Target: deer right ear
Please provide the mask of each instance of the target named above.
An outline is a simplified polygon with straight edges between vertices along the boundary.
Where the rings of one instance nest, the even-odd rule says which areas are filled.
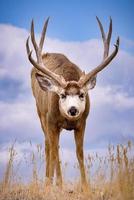
[[[96,84],[96,80],[97,76],[93,76],[86,84],[86,85],[89,91],[90,90],[94,88]]]
[[[52,79],[47,76],[44,76],[38,73],[36,73],[35,76],[38,82],[40,87],[41,87],[42,90],[47,91],[52,91],[57,93],[59,89],[59,87],[53,82],[55,81],[50,80]]]

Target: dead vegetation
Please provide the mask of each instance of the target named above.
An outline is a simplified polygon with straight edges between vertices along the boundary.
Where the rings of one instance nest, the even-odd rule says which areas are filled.
[[[51,187],[47,185],[45,181],[40,178],[38,172],[37,157],[33,151],[29,159],[30,160],[32,172],[32,176],[31,180],[27,183],[25,183],[20,179],[16,173],[17,168],[14,168],[14,164],[17,153],[15,149],[15,144],[13,144],[9,150],[9,160],[7,164],[3,178],[0,183],[0,200],[54,200],[101,200],[134,200],[134,163],[133,144],[129,141],[127,145],[119,145],[115,146],[109,145],[106,155],[101,156],[97,153],[92,154],[87,157],[85,161],[86,165],[88,179],[90,179],[90,192],[85,193],[81,191],[79,181],[68,182],[64,182],[62,189],[55,185],[51,186]],[[40,162],[43,164],[42,160],[44,156],[42,147],[39,145],[37,145],[37,153],[40,158]],[[63,167],[66,168],[67,164]]]

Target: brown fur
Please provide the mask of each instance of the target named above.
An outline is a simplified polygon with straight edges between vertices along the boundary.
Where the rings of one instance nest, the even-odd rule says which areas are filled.
[[[81,175],[81,179],[83,186],[87,183],[86,181],[84,165],[83,144],[85,125],[89,110],[89,98],[87,94],[86,101],[86,107],[80,119],[71,122],[62,116],[60,112],[58,107],[59,97],[56,93],[52,92],[45,92],[41,89],[35,76],[37,69],[33,68],[31,74],[32,86],[33,94],[36,100],[37,109],[43,131],[45,135],[45,142],[46,164],[46,176],[49,180],[53,178],[55,169],[56,171],[57,179],[57,183],[62,184],[62,178],[60,165],[59,158],[59,153],[58,149],[59,145],[59,138],[60,132],[63,128],[69,130],[73,130],[74,128],[74,133],[76,145],[76,152],[79,163]],[[43,60],[45,67],[58,74],[63,76],[66,81],[72,81],[72,84],[68,84],[66,91],[68,93],[78,93],[79,89],[75,82],[73,84],[73,81],[78,81],[82,75],[82,71],[74,64],[69,61],[64,55],[52,53],[52,54],[48,53],[43,55]]]

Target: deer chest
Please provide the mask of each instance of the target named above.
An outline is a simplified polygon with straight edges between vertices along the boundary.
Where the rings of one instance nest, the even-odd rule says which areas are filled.
[[[71,130],[69,131],[76,129],[77,122],[75,121],[64,120],[61,124],[60,122],[60,127],[67,130]]]

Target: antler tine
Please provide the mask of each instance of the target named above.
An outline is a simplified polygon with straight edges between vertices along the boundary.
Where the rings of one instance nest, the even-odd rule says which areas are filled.
[[[101,22],[97,16],[96,17],[96,18],[100,28],[101,34],[103,41],[104,43],[106,39],[106,38],[104,30]]]
[[[29,44],[29,40],[30,36],[29,35],[26,41],[26,46],[27,54],[29,57],[30,51]]]
[[[109,32],[108,30],[107,39],[108,44],[110,44],[110,42],[112,34],[112,18],[110,17]]]
[[[34,47],[36,54],[38,62],[39,61],[38,48],[35,38],[34,29],[34,22],[32,18],[31,27],[31,40]]]
[[[48,17],[44,25],[42,32],[40,41],[39,46],[40,50],[42,51],[44,41],[45,37],[48,24],[49,20],[49,17]]]
[[[109,28],[108,32],[107,37],[106,37],[102,24],[97,16],[96,18],[99,25],[102,37],[103,41],[104,49],[103,59],[104,59],[108,56],[109,52],[109,48],[112,32],[112,20],[110,16],[110,20]]]
[[[119,48],[120,40],[120,39],[118,35],[116,42],[117,43],[113,46],[117,46],[115,47]]]

